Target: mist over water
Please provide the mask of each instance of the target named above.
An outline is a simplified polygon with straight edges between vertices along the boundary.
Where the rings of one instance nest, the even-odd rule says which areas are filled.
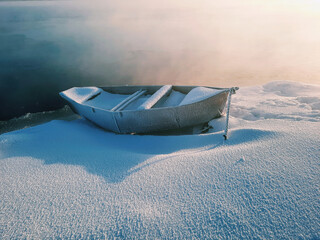
[[[320,5],[318,1],[306,0],[246,0],[154,1],[138,0],[133,2],[127,1],[99,1],[30,1],[0,2],[0,119],[4,120],[30,112],[44,111],[58,108],[64,105],[57,92],[73,86],[123,84],[163,84],[208,85],[221,87],[255,85],[275,80],[290,80],[320,84]]]

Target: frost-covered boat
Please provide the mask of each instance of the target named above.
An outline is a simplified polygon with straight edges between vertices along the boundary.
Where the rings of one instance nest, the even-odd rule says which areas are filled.
[[[132,86],[94,87],[74,87],[60,93],[63,98],[67,100],[73,111],[104,129],[119,133],[144,133],[168,130],[189,127],[205,123],[214,118],[220,117],[227,101],[228,95],[235,92],[236,88],[222,88],[187,86],[178,86],[166,85],[164,86]]]

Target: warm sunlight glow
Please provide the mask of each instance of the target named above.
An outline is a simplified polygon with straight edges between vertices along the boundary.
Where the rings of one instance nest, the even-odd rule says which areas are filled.
[[[141,0],[130,4],[126,1],[114,2],[104,2],[98,1],[98,9],[90,5],[84,4],[91,15],[88,19],[87,27],[97,37],[95,45],[96,50],[93,58],[104,59],[106,54],[111,54],[122,63],[123,71],[133,74],[135,81],[147,82],[151,79],[161,82],[195,83],[194,81],[205,83],[216,83],[223,85],[236,81],[241,85],[255,84],[276,79],[282,79],[320,83],[320,51],[319,47],[320,37],[320,1],[304,0],[258,0],[196,1],[151,1]]]

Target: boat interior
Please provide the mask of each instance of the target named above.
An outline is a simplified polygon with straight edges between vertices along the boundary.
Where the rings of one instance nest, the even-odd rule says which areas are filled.
[[[158,108],[172,107],[184,105],[197,102],[226,90],[224,89],[203,87],[188,87],[179,86],[165,85],[163,86],[131,86],[113,87],[99,88],[95,87],[81,88],[73,88],[74,93],[69,94],[73,96],[81,96],[81,103],[90,107],[103,109],[111,111],[116,111],[144,110]]]

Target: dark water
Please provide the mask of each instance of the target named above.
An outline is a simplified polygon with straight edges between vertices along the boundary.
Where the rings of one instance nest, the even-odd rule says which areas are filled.
[[[319,44],[320,14],[319,5],[311,5],[316,1],[289,1],[285,0],[260,2],[233,0],[201,1],[196,3],[172,1],[152,1],[140,0],[136,2],[119,1],[0,1],[0,120],[6,120],[32,112],[40,112],[61,108],[64,104],[57,93],[73,86],[95,85],[102,86],[113,84],[161,84],[208,85],[220,87],[254,85],[276,80],[285,80],[302,81],[320,84],[320,74],[319,67],[320,51]]]
[[[118,74],[117,66],[106,54],[104,62],[95,61],[94,65],[99,71],[93,69],[91,53],[94,43],[94,36],[86,34],[87,30],[82,26],[86,19],[86,15],[78,9],[67,7],[63,3],[41,2],[0,2],[0,120],[4,120],[19,116],[29,112],[38,112],[61,108],[64,104],[58,95],[59,92],[73,86],[120,84],[128,83],[128,77]]]

